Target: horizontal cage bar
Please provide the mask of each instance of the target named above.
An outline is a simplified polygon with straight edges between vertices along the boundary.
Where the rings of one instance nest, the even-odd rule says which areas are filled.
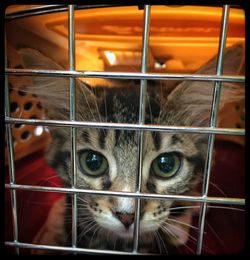
[[[46,5],[35,7],[26,8],[25,10],[11,12],[4,15],[6,20],[11,20],[15,19],[28,17],[33,16],[50,14],[51,13],[66,12],[68,9],[67,5],[63,5],[62,4],[58,5]],[[75,10],[90,9],[96,8],[113,7],[118,7],[123,5],[107,4],[92,4],[90,5],[75,5]]]
[[[59,4],[57,5],[46,5],[35,7],[26,7],[26,9],[25,10],[9,12],[10,13],[5,14],[5,20],[11,20],[15,19],[28,17],[33,16],[51,14],[49,13],[65,12],[68,10],[67,5]],[[126,6],[126,4],[92,4],[90,5],[75,5],[75,10],[91,9],[96,8],[115,7],[119,7]],[[243,7],[240,5],[231,5],[232,8],[237,8],[241,9]],[[223,7],[220,5],[213,5],[215,7]],[[211,6],[212,5],[207,5],[207,6]]]
[[[35,249],[44,250],[54,250],[66,252],[71,252],[71,253],[75,252],[88,254],[92,253],[99,254],[103,254],[128,255],[136,254],[137,255],[149,255],[145,253],[131,252],[133,251],[129,252],[113,250],[109,250],[93,249],[82,248],[72,247],[56,246],[31,244],[27,243],[15,242],[6,241],[5,244],[7,246],[23,248]]]
[[[218,197],[196,196],[177,195],[155,194],[146,193],[118,192],[113,191],[95,190],[82,189],[72,188],[50,187],[38,186],[27,185],[11,184],[5,184],[5,187],[11,189],[30,190],[37,191],[50,192],[69,193],[74,194],[78,193],[87,194],[102,195],[115,196],[126,197],[146,199],[164,199],[180,201],[199,202],[216,203],[223,204],[245,205],[245,198],[230,198]]]
[[[19,124],[40,125],[49,126],[68,127],[72,127],[94,128],[107,129],[130,130],[156,131],[169,131],[191,133],[199,133],[206,134],[210,133],[217,134],[234,135],[238,135],[245,136],[245,129],[228,128],[208,127],[198,127],[178,126],[174,126],[152,125],[146,125],[122,123],[118,123],[88,122],[64,120],[57,120],[35,119],[23,119],[7,117],[5,119],[5,123],[10,124],[21,123]]]
[[[199,81],[224,82],[245,83],[245,76],[234,76],[226,75],[222,76],[210,74],[206,75],[196,74],[168,74],[158,73],[124,72],[112,72],[90,71],[81,71],[59,70],[45,70],[23,69],[13,69],[7,68],[5,71],[6,74],[14,75],[33,76],[39,76],[62,77],[80,77],[99,78],[103,78],[126,79],[136,79],[159,80],[180,80]]]

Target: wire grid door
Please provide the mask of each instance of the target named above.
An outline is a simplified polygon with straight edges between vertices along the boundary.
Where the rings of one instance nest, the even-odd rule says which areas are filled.
[[[41,75],[54,77],[63,75],[69,77],[70,81],[70,120],[66,121],[38,119],[26,119],[12,118],[10,114],[10,107],[8,85],[8,76],[5,77],[5,117],[9,162],[9,166],[10,183],[5,183],[5,188],[10,190],[13,224],[14,241],[6,241],[5,245],[15,248],[17,254],[19,254],[19,248],[58,250],[68,252],[94,253],[111,254],[138,254],[140,204],[140,200],[149,198],[197,202],[201,202],[198,230],[198,236],[196,254],[201,254],[203,247],[203,238],[207,205],[209,203],[241,205],[245,205],[245,200],[240,198],[208,197],[208,193],[215,134],[245,135],[244,129],[218,128],[216,126],[220,94],[221,83],[225,81],[243,83],[246,78],[238,76],[222,76],[223,66],[223,54],[226,44],[228,21],[230,6],[228,5],[223,6],[221,24],[216,75],[163,74],[159,74],[147,73],[148,44],[149,38],[150,14],[150,5],[144,5],[144,25],[142,51],[141,69],[141,73],[107,72],[102,72],[88,71],[84,72],[75,70],[75,59],[74,14],[75,7],[72,4],[67,7],[57,6],[46,6],[29,10],[20,14],[20,17],[65,10],[68,10],[68,14],[69,32],[68,36],[69,58],[69,70],[62,71],[48,70],[10,69],[6,68],[6,75]],[[202,196],[198,196],[147,194],[141,192],[142,168],[142,150],[144,130],[155,131],[172,131],[209,134],[208,145],[208,149],[203,182]],[[76,128],[81,127],[131,130],[138,131],[140,136],[139,147],[139,170],[137,175],[136,192],[132,193],[108,191],[76,189]],[[13,143],[11,125],[15,123],[50,126],[65,126],[70,128],[71,144],[71,172],[72,188],[47,187],[26,185],[17,185],[15,179],[15,172]],[[126,252],[95,249],[77,248],[77,194],[88,194],[118,196],[134,198],[136,202],[133,248],[132,252]],[[145,99],[147,88],[147,80],[154,79],[172,80],[174,79],[189,80],[210,81],[214,82],[214,93],[212,105],[211,119],[209,127],[186,127],[176,126],[148,125],[144,125],[145,111]],[[72,247],[48,246],[44,245],[30,244],[19,242],[19,232],[18,223],[16,190],[24,190],[60,192],[73,194],[72,199]],[[74,79],[77,77],[90,77],[132,79],[138,79],[141,81],[140,94],[139,124],[128,124],[92,122],[82,122],[76,121],[75,100],[75,84]],[[15,19],[18,15],[12,14]]]

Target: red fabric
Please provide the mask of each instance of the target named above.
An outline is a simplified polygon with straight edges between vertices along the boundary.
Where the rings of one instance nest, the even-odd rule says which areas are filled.
[[[204,253],[209,254],[227,253],[228,254],[241,252],[244,248],[245,220],[245,213],[233,210],[209,209],[207,214],[204,239]],[[216,147],[217,147],[216,162],[211,177],[211,181],[215,184],[210,186],[209,193],[210,196],[224,196],[214,185],[218,187],[229,197],[244,198],[245,192],[244,178],[245,164],[244,151],[243,147],[233,143],[217,142]],[[17,190],[17,197],[19,228],[19,241],[24,242],[31,243],[40,228],[44,223],[51,207],[55,201],[62,197],[63,194],[51,192],[44,192]],[[43,152],[39,152],[24,159],[16,164],[16,182],[19,184],[48,186],[62,186],[61,182],[54,170],[49,167],[45,161]],[[10,194],[9,189],[6,189],[5,196],[5,239],[9,241],[13,240],[12,229],[12,217],[10,205]],[[196,243],[190,240],[186,247],[182,247],[179,251],[183,253],[194,253],[196,250]],[[197,231],[193,230],[191,235],[197,238]],[[193,225],[197,226],[198,218],[194,218]],[[8,173],[5,181],[8,183]],[[28,253],[28,249],[23,252]]]
[[[206,254],[235,254],[242,253],[245,249],[245,212],[231,209],[228,209],[231,207],[236,208],[236,207],[244,210],[244,206],[240,206],[221,204],[212,204],[212,206],[230,207],[227,209],[208,208],[206,216],[203,253]],[[216,151],[215,164],[214,164],[210,178],[211,183],[210,183],[208,195],[212,197],[220,197],[245,198],[245,155],[244,148],[240,145],[228,142],[217,141],[215,145]],[[196,251],[196,243],[189,239],[188,247],[182,247],[181,251],[189,254]],[[198,227],[198,217],[194,217],[192,225]],[[191,233],[192,236],[197,237],[197,231],[193,229]]]
[[[16,194],[17,200],[17,214],[18,218],[19,238],[19,242],[31,243],[38,231],[44,223],[54,202],[63,196],[63,194],[52,192],[41,192],[35,191],[17,190]],[[59,187],[63,185],[53,169],[48,166],[44,158],[44,153],[41,151],[21,160],[21,161],[16,164],[16,183],[19,184],[43,186]],[[12,219],[10,190],[6,188],[5,195],[5,238],[8,242],[13,240]],[[8,169],[6,169],[6,183],[9,183],[9,178]],[[6,251],[12,252],[10,246]],[[29,253],[28,249],[23,251],[23,253]]]
[[[213,251],[220,253],[234,254],[244,251],[245,235],[245,212],[241,211],[226,209],[227,210],[217,209],[211,209],[207,215],[207,223],[213,228],[220,240],[216,238],[215,234],[212,234],[211,229],[207,228],[207,236],[206,234],[204,243],[210,246]],[[241,146],[233,143],[219,142],[215,145],[217,146],[216,163],[211,178],[212,183],[222,190],[226,197],[239,198],[245,198],[245,157],[244,148]],[[210,185],[209,196],[223,196],[223,194],[214,186]],[[237,207],[234,205],[225,205],[222,204],[217,206]],[[236,208],[240,208],[244,210],[243,206]]]

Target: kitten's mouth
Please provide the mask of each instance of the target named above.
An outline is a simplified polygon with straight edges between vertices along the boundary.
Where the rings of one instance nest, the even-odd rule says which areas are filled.
[[[123,225],[122,226],[120,225],[117,229],[113,229],[113,233],[114,231],[115,233],[118,237],[128,240],[131,240],[132,242],[134,235],[134,222],[129,226],[127,227]],[[141,227],[141,224],[139,230],[139,235],[142,235],[148,232],[148,231],[143,231],[144,228]],[[149,231],[150,232],[155,231],[155,228],[154,228],[150,230]]]
[[[118,236],[120,236],[122,238],[131,239],[132,241],[133,237],[134,229],[134,224],[131,225],[131,226],[127,228],[125,226],[122,231],[123,232],[117,232]]]

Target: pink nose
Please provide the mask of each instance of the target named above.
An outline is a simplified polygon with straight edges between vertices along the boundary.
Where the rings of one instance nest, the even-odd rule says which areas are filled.
[[[115,214],[120,221],[122,222],[126,229],[128,229],[130,225],[134,222],[134,213],[130,214],[132,213],[128,213],[116,212]]]

